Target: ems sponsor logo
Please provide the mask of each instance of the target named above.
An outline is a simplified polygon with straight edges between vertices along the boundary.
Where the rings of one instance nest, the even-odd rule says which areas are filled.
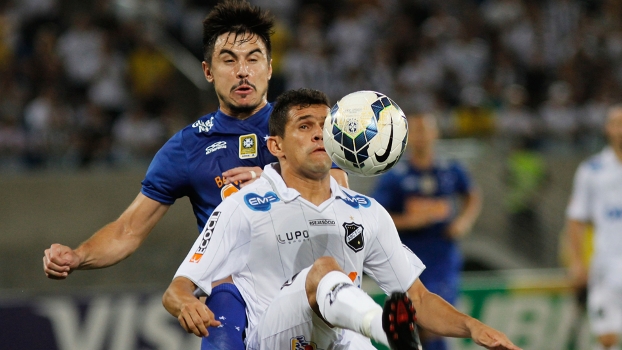
[[[213,116],[208,120],[206,121],[198,120],[192,124],[193,129],[194,128],[198,128],[198,132],[209,132],[212,127],[214,126],[213,121],[214,117]]]
[[[362,225],[353,222],[351,223],[344,223],[343,226],[345,230],[345,244],[355,252],[361,251],[364,247],[364,235],[363,233],[364,229]]]
[[[256,134],[246,134],[248,135],[243,135],[239,137],[239,159],[257,158],[257,138]]]
[[[226,141],[219,141],[213,144],[212,144],[205,149],[206,155],[207,155],[217,150],[227,148]]]
[[[202,257],[210,241],[216,225],[221,214],[222,213],[218,211],[214,211],[211,215],[206,224],[201,235],[201,242],[199,246],[195,252],[190,260],[191,263],[198,263]]]
[[[316,343],[309,341],[306,340],[304,335],[300,335],[302,336],[298,336],[291,338],[291,350],[323,350],[318,348]]]
[[[371,201],[366,197],[361,195],[357,195],[351,196],[346,192],[342,192],[347,196],[345,197],[341,197],[342,200],[347,204],[356,209],[358,209],[360,205],[361,206],[365,208],[366,208],[370,207],[371,203]]]
[[[283,244],[287,243],[289,244],[294,243],[298,243],[309,240],[309,233],[306,229],[302,231],[297,231],[287,232],[284,234],[277,234],[277,239],[278,243]]]
[[[335,226],[336,224],[335,220],[325,219],[314,219],[308,221],[310,226]]]
[[[255,193],[249,193],[244,196],[244,200],[246,204],[251,210],[258,211],[267,211],[271,209],[271,203],[280,201],[278,197],[274,192],[270,191],[263,196]]]

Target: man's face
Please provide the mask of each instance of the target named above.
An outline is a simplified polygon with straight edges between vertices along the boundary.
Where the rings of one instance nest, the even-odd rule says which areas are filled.
[[[610,111],[608,115],[606,127],[606,133],[610,143],[612,147],[618,150],[622,151],[622,108],[615,108]]]
[[[252,114],[262,107],[267,103],[267,95],[268,83],[272,73],[271,61],[268,60],[266,45],[262,39],[256,35],[248,33],[237,35],[233,33],[224,33],[217,38],[214,47],[211,63],[203,62],[203,68],[206,79],[213,84],[220,103],[221,110],[230,116],[237,116],[242,113]]]
[[[430,116],[412,116],[408,118],[408,144],[414,153],[423,153],[432,151],[434,144],[438,137],[438,130],[435,121]]]
[[[324,148],[322,131],[325,119],[329,112],[329,107],[322,105],[312,105],[307,107],[293,106],[288,113],[288,120],[286,124],[284,138],[274,137],[279,145],[279,152],[275,155],[280,159],[285,158],[289,168],[309,178],[318,179],[327,176],[332,163]]]

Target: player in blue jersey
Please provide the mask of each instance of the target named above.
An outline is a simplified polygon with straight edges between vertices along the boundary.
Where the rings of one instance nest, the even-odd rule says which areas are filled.
[[[434,154],[434,146],[439,134],[434,116],[425,114],[408,116],[409,132],[409,154],[391,170],[379,178],[372,196],[390,212],[400,234],[401,241],[412,250],[423,262],[427,267],[420,278],[427,288],[451,303],[455,304],[458,294],[460,272],[462,268],[462,258],[456,240],[468,233],[479,214],[481,206],[481,198],[479,192],[473,184],[464,168],[457,162],[438,159]],[[447,343],[442,339],[422,330],[421,335],[425,350],[447,349]]]
[[[44,271],[50,279],[65,279],[73,270],[102,268],[116,264],[130,255],[139,247],[176,199],[186,196],[190,198],[200,232],[213,210],[223,199],[260,175],[264,165],[276,160],[267,150],[268,118],[273,106],[267,102],[267,90],[272,71],[270,36],[273,20],[268,13],[243,1],[226,1],[214,7],[203,22],[203,36],[205,59],[202,63],[205,79],[213,84],[219,101],[219,110],[206,115],[177,133],[161,148],[154,158],[142,183],[141,192],[119,218],[105,226],[75,249],[59,244],[52,244],[43,257]],[[207,301],[211,310],[227,319],[223,327],[210,329],[211,336],[203,340],[202,349],[244,349],[241,333],[246,325],[244,302],[234,284],[219,281]],[[333,173],[345,184],[346,174],[336,168]]]

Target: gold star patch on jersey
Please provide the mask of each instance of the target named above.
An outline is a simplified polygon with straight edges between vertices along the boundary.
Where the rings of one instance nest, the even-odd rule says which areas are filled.
[[[257,158],[257,138],[256,134],[246,134],[248,135],[243,135],[239,137],[239,159]]]

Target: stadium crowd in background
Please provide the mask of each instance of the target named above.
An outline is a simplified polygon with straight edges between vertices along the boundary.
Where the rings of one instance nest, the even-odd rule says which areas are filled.
[[[251,2],[271,10],[278,18],[274,39],[272,98],[287,88],[308,87],[326,91],[333,101],[349,92],[365,89],[378,90],[392,97],[403,109],[437,113],[443,134],[452,137],[487,137],[497,135],[533,138],[543,152],[576,147],[596,149],[604,143],[600,130],[604,124],[606,106],[622,93],[622,2],[615,0],[473,0],[469,1],[289,0],[271,1],[259,0]],[[71,169],[139,164],[146,165],[160,145],[171,135],[217,101],[207,98],[189,106],[180,96],[196,95],[198,91],[179,76],[176,64],[163,55],[157,29],[162,28],[200,59],[200,21],[217,1],[127,1],[101,0],[89,2],[49,0],[12,1],[0,3],[0,157],[2,170],[53,168]]]

